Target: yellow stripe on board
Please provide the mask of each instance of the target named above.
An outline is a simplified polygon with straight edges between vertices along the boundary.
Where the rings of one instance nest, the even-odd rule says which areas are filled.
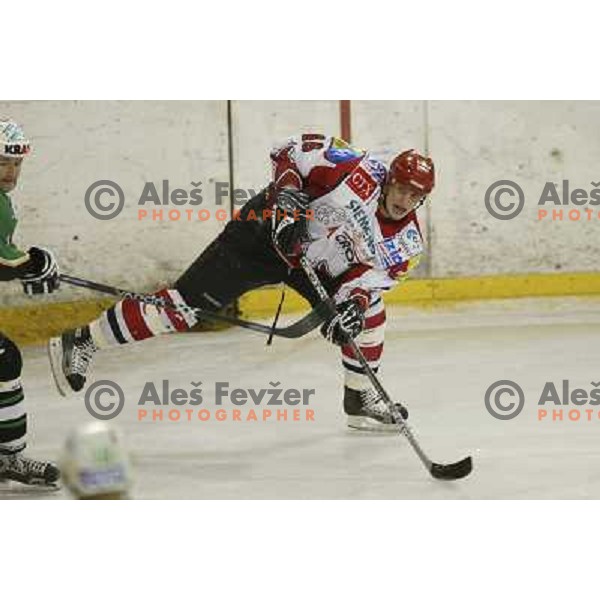
[[[24,306],[5,308],[0,309],[0,331],[19,344],[42,343],[66,329],[82,325],[94,319],[105,309],[112,305],[114,300],[103,300],[83,301],[60,303],[41,303]]]
[[[600,273],[586,273],[534,274],[520,275],[503,275],[461,278],[422,280],[408,280],[383,295],[387,305],[406,304],[420,305],[439,302],[545,296],[600,295]],[[278,288],[269,288],[248,293],[240,299],[240,308],[246,318],[256,318],[273,315],[279,302],[280,292]],[[291,312],[305,309],[308,305],[305,300],[292,290],[287,290],[284,311]]]
[[[452,301],[484,299],[515,298],[545,296],[593,295],[600,294],[600,272],[590,273],[563,273],[491,276],[460,279],[446,279],[432,280],[432,300],[437,301],[453,300]]]
[[[547,296],[600,295],[600,273],[577,273],[509,275],[423,280],[408,280],[384,295],[386,304],[428,305],[444,302],[474,300]],[[115,302],[110,300],[101,300],[31,305],[0,309],[0,330],[20,344],[40,343],[68,328],[84,324],[94,319],[106,308]],[[240,307],[243,317],[249,319],[269,318],[275,314],[280,298],[280,288],[276,286],[248,292],[240,300]],[[293,290],[287,288],[283,313],[301,312],[308,308],[308,303]]]

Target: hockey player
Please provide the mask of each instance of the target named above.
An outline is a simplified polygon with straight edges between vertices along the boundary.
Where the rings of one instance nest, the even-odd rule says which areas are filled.
[[[390,411],[378,396],[347,344],[349,338],[354,338],[374,371],[378,370],[383,350],[385,314],[381,292],[392,287],[416,265],[423,248],[421,233],[415,210],[435,186],[433,161],[412,150],[403,152],[393,160],[389,168],[366,152],[355,148],[339,138],[306,133],[272,150],[273,178],[267,189],[252,198],[170,289],[161,290],[156,294],[172,303],[212,310],[223,308],[248,290],[284,281],[314,305],[319,299],[302,269],[298,267],[300,255],[307,258],[336,302],[338,315],[325,323],[320,331],[326,339],[341,347],[345,380],[343,404],[349,427],[366,430],[395,428]],[[158,308],[128,299],[119,302],[90,324],[64,333],[50,342],[50,356],[57,387],[63,393],[83,390],[93,354],[98,350],[142,340],[170,331],[183,331],[197,323],[193,315]],[[397,405],[402,414],[407,417],[406,408]]]
[[[33,246],[26,252],[18,248],[11,239],[18,221],[9,194],[15,187],[19,177],[23,158],[29,153],[30,145],[19,126],[12,121],[0,119],[0,281],[21,280],[24,292],[28,295],[52,293],[59,285],[57,265],[51,253],[46,249]],[[12,480],[31,485],[52,485],[59,479],[59,470],[53,463],[25,458],[27,416],[25,410],[23,389],[21,383],[22,357],[16,344],[0,332],[0,480]]]

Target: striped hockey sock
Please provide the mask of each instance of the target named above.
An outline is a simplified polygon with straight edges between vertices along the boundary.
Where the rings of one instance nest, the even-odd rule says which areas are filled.
[[[26,436],[27,416],[25,411],[23,390],[20,377],[9,381],[0,381],[0,454],[13,454],[22,451],[26,445]]]
[[[116,345],[121,345],[143,340],[162,334],[185,331],[194,326],[199,320],[191,313],[183,314],[179,312],[142,303],[136,300],[127,299],[119,302],[107,310],[96,320],[90,324],[90,331],[95,344],[100,349]],[[164,289],[154,295],[171,303],[180,305],[186,303],[178,291],[173,289]]]
[[[369,365],[375,373],[378,371],[383,351],[386,315],[383,300],[379,297],[374,300],[365,313],[365,327],[355,341],[365,357]],[[342,362],[344,370],[345,385],[351,389],[362,390],[371,388],[371,383],[359,362],[355,357],[350,346],[342,346]]]

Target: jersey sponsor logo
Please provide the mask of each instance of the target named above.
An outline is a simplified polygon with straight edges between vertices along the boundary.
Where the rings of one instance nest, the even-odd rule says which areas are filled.
[[[367,171],[372,175],[379,185],[383,185],[385,183],[387,176],[387,171],[385,165],[380,161],[376,159],[372,158],[368,158],[364,164]]]
[[[347,177],[346,182],[348,186],[359,198],[366,202],[373,194],[377,188],[377,183],[373,177],[360,165]]]
[[[398,243],[401,245],[405,255],[409,258],[422,253],[423,249],[422,238],[415,224],[410,222],[400,233],[398,237]]]
[[[342,208],[332,206],[322,205],[315,209],[315,219],[327,227],[338,226],[346,221],[346,211]]]
[[[393,237],[385,239],[377,244],[378,253],[383,265],[387,269],[402,265],[411,259],[421,254],[423,250],[422,239],[419,232],[414,223],[409,223],[403,230]]]
[[[356,254],[353,241],[349,235],[344,232],[340,232],[335,235],[335,240],[342,250],[345,258],[348,263],[352,263],[357,262],[356,258]]]
[[[402,263],[403,259],[397,246],[393,238],[392,238],[382,240],[378,245],[379,254],[383,265],[386,269]]]
[[[353,224],[355,224],[359,227],[365,242],[371,255],[374,256],[376,251],[375,248],[374,234],[371,222],[362,205],[359,201],[354,198],[352,198],[349,203],[349,207],[352,213],[353,219]]]
[[[328,149],[325,153],[325,158],[330,162],[336,164],[340,164],[354,159],[361,156],[351,149]]]
[[[332,138],[331,144],[325,153],[325,158],[329,161],[335,164],[343,163],[357,158],[363,155],[363,152],[351,146],[345,141],[338,138]]]

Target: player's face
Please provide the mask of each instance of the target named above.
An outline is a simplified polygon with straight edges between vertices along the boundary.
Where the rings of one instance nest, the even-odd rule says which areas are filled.
[[[396,183],[391,183],[387,185],[383,206],[384,212],[388,218],[395,220],[399,220],[411,211],[415,209],[423,196],[422,193],[407,185]]]
[[[17,183],[20,173],[23,158],[5,157],[0,155],[0,190],[1,190],[7,193],[13,190]]]

